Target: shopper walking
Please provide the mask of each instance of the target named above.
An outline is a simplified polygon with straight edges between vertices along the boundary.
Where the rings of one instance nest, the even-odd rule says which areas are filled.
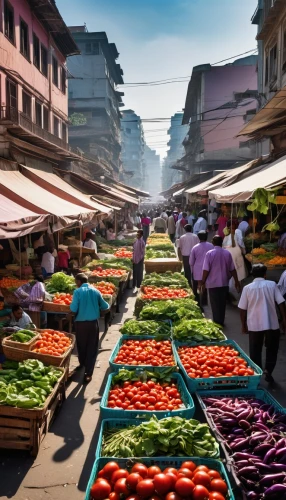
[[[200,287],[201,293],[203,293],[206,287],[208,290],[211,307],[214,321],[223,326],[225,318],[226,303],[229,289],[229,281],[232,276],[234,279],[236,288],[239,293],[240,290],[240,286],[232,257],[229,251],[222,248],[223,239],[219,236],[215,235],[212,242],[215,248],[206,253],[203,265],[203,275]]]
[[[249,335],[249,350],[252,361],[262,368],[262,352],[264,341],[266,349],[266,357],[264,374],[267,382],[274,383],[272,373],[275,367],[279,348],[280,332],[276,308],[276,303],[281,313],[284,331],[286,327],[286,319],[285,300],[275,282],[266,279],[267,267],[262,264],[255,264],[252,268],[252,273],[254,280],[252,283],[244,287],[238,306],[240,310],[241,321],[242,325],[242,332]]]
[[[187,223],[184,227],[186,234],[182,235],[179,239],[177,244],[179,257],[183,262],[184,272],[185,276],[188,281],[190,286],[192,286],[192,281],[190,263],[189,263],[191,252],[194,246],[198,244],[199,240],[198,236],[192,233],[192,226]]]
[[[156,213],[156,217],[154,220],[154,229],[155,233],[166,233],[167,227],[167,225],[165,219],[161,217],[159,213]]]
[[[167,220],[168,232],[169,236],[172,242],[174,243],[175,240],[176,224],[174,217],[175,216],[171,213],[173,212],[168,212],[168,222]]]
[[[175,238],[178,239],[183,235],[185,234],[185,227],[188,223],[187,217],[187,213],[183,211],[182,218],[177,220],[176,225]]]
[[[199,231],[208,229],[207,228],[207,214],[206,210],[201,210],[198,215],[198,219],[195,224],[194,227],[194,234],[198,234]]]
[[[98,321],[100,317],[100,310],[109,310],[109,305],[102,297],[101,293],[93,287],[88,284],[88,278],[83,272],[75,276],[76,284],[78,288],[74,291],[72,302],[69,309],[76,315],[75,320],[75,327],[78,356],[80,367],[85,367],[84,383],[88,383],[91,381],[98,352],[99,334],[99,326]]]
[[[146,243],[150,233],[151,218],[147,216],[145,212],[142,215],[141,221],[143,233],[143,239],[146,245]]]
[[[133,246],[133,283],[134,293],[140,288],[143,278],[144,259],[145,253],[145,243],[143,239],[143,230],[138,230],[137,234],[137,238]]]
[[[214,248],[212,243],[207,242],[208,233],[202,229],[198,234],[199,243],[194,246],[191,251],[189,262],[192,274],[192,286],[195,297],[201,307],[207,303],[207,295],[205,290],[203,294],[200,301],[198,290],[199,282],[203,281],[202,280],[203,272],[203,266],[206,253]]]

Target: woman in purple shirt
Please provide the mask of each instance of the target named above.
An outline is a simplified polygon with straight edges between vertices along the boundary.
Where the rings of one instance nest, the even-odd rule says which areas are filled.
[[[138,230],[137,234],[137,238],[133,245],[133,283],[134,292],[135,294],[140,287],[143,279],[144,255],[145,257],[145,243],[143,239],[143,230]]]
[[[207,241],[208,233],[204,230],[200,230],[197,235],[200,241],[197,245],[194,246],[192,250],[190,255],[189,262],[192,272],[192,286],[195,297],[201,308],[203,305],[207,305],[207,293],[205,292],[202,294],[201,301],[198,292],[198,285],[201,280],[202,282],[203,269],[203,265],[206,253],[214,248],[212,244]]]

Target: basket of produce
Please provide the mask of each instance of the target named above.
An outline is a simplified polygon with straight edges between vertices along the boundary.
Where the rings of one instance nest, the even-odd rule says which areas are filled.
[[[147,249],[169,251],[174,251],[174,245],[170,242],[172,241],[157,240],[153,239],[151,243],[147,244],[146,250]]]
[[[168,271],[176,272],[180,272],[182,268],[182,263],[174,256],[176,255],[172,255],[169,257],[157,257],[159,258],[152,257],[152,260],[148,260],[147,255],[145,257],[145,262],[144,260],[146,274],[157,272],[155,273],[164,273]],[[151,259],[150,256],[149,259]]]
[[[89,270],[91,271],[100,267],[103,269],[122,269],[128,271],[132,269],[132,261],[128,258],[114,258],[116,257],[108,259],[102,260],[94,260],[88,264],[87,264],[83,270],[85,273],[85,270]]]
[[[179,321],[184,318],[202,318],[202,314],[201,310],[198,305],[194,300],[190,298],[184,299],[177,299],[176,301],[170,300],[155,301],[149,304],[146,304],[141,311],[139,316],[140,320],[165,320],[169,319],[173,322]]]
[[[166,271],[168,272],[160,274],[154,272],[150,274],[145,275],[142,283],[142,287],[146,286],[165,287],[173,288],[173,287],[177,288],[181,288],[190,289],[189,284],[187,280],[181,273],[177,272],[174,273],[170,271]]]
[[[171,250],[156,250],[150,247],[147,247],[145,255],[145,260],[158,259],[167,259],[176,257],[176,254],[173,245]]]
[[[281,499],[285,497],[286,445],[285,435],[286,429],[286,412],[272,396],[264,389],[256,390],[227,390],[197,393],[198,400],[217,438],[220,442],[227,457],[228,465],[237,484],[238,490],[243,492],[244,499]]]
[[[73,276],[69,276],[62,272],[58,272],[58,273],[53,274],[51,278],[49,278],[45,285],[46,285],[46,289],[48,293],[52,294],[61,293],[72,294],[73,292],[76,288],[75,280]]]
[[[235,500],[224,465],[218,460],[205,458],[191,457],[187,459],[174,457],[155,457],[153,458],[121,458],[111,462],[110,458],[97,458],[94,464],[87,488],[85,500],[97,500],[105,495],[106,498],[112,498],[113,493],[120,494],[123,500],[128,498],[166,498],[166,500],[174,500],[182,498],[196,498],[200,500],[208,499],[219,500]],[[114,479],[120,476],[115,483],[109,481],[114,473]],[[96,480],[100,477],[107,480],[101,484]],[[178,480],[184,476],[188,479]],[[192,480],[196,474],[195,481]]]
[[[100,405],[101,414],[102,418],[148,418],[148,415],[156,415],[157,419],[169,416],[179,416],[187,418],[192,418],[195,410],[194,404],[181,375],[173,372],[173,369],[167,369],[161,372],[150,372],[143,370],[137,370],[133,371],[122,369],[119,372],[110,374],[108,378],[106,387]]]
[[[146,456],[172,456],[176,457],[181,456],[189,457],[194,456],[201,457],[218,458],[220,454],[219,448],[219,444],[211,433],[208,424],[200,422],[194,419],[187,419],[180,417],[169,417],[159,420],[154,415],[150,420],[140,423],[135,419],[111,419],[103,420],[100,431],[96,453],[97,458],[101,456],[109,457],[124,458]]]
[[[126,248],[120,248],[114,253],[114,257],[119,258],[125,258],[132,259],[133,255],[133,251],[129,250]]]
[[[122,367],[129,369],[134,369],[134,366],[141,366],[145,369],[152,370],[156,367],[156,371],[164,371],[166,367],[174,367],[176,370],[176,364],[173,347],[171,341],[168,339],[160,340],[152,336],[147,337],[141,336],[130,336],[128,337],[119,339],[110,356],[109,363],[113,371],[116,371]]]
[[[182,342],[187,341],[189,345],[193,344],[193,345],[208,341],[209,343],[225,341],[228,340],[221,330],[221,326],[215,323],[210,319],[201,318],[199,319],[183,319],[176,324],[174,324],[173,335],[173,339]]]
[[[40,334],[40,338],[35,343],[29,351],[26,351],[21,349],[3,345],[3,350],[6,357],[11,360],[22,361],[28,359],[36,359],[40,360],[44,363],[56,366],[64,366],[67,359],[70,356],[75,343],[75,336],[72,334],[47,329],[45,330],[37,330]]]
[[[28,283],[28,280],[21,280],[17,278],[13,277],[3,277],[0,281],[0,285],[1,291],[3,296],[6,297],[16,290],[20,287]]]
[[[165,240],[169,240],[170,242],[170,236],[166,233],[154,233],[150,234],[147,240],[147,242],[148,244],[154,240],[159,239]]]
[[[185,289],[179,288],[160,287],[152,286],[143,286],[142,291],[141,298],[144,300],[170,300],[188,298],[191,296],[192,292]]]
[[[11,335],[3,339],[2,344],[4,346],[18,348],[29,351],[30,349],[40,337],[39,333],[35,331],[24,329],[23,330],[19,330],[15,332]]]
[[[63,293],[56,292],[54,296],[53,297],[52,301],[44,301],[42,310],[44,311],[51,312],[56,312],[69,313],[70,311],[70,305],[72,302],[72,295],[69,293]]]
[[[117,291],[117,287],[111,282],[100,281],[91,285],[96,289],[104,296],[109,296],[116,295]]]
[[[160,321],[148,320],[144,321],[144,320],[139,321],[134,319],[128,319],[123,325],[120,329],[120,333],[123,335],[132,336],[138,335],[143,336],[149,335],[154,336],[159,336],[161,335],[171,337],[172,331],[172,326],[170,321]]]
[[[251,360],[235,342],[229,340],[218,344],[211,345],[204,342],[196,346],[189,345],[185,342],[182,343],[175,341],[175,349],[176,359],[181,370],[185,378],[187,386],[190,392],[214,389],[222,389],[222,387],[257,389],[262,375],[262,370],[256,365]]]
[[[128,277],[128,273],[126,270],[122,269],[103,269],[100,267],[95,270],[92,271],[87,280],[91,283],[101,282],[102,280],[111,282],[116,286],[118,287],[120,282],[125,281],[127,281]]]

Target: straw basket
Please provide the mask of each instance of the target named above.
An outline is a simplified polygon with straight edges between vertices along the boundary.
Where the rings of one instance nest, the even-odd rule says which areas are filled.
[[[29,351],[40,337],[40,335],[38,334],[29,341],[30,342],[23,343],[11,340],[11,336],[4,338],[2,342],[3,346],[5,346],[23,350],[25,351]]]

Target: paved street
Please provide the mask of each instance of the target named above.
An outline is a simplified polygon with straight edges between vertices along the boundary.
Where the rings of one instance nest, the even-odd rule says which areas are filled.
[[[0,455],[0,498],[11,498],[15,497],[19,500],[83,500],[88,479],[93,465],[99,429],[99,403],[105,387],[110,353],[119,336],[120,323],[132,315],[135,299],[131,291],[127,291],[126,304],[121,306],[122,313],[116,315],[112,326],[103,339],[97,365],[92,383],[86,387],[81,384],[81,375],[77,373],[72,380],[67,389],[67,399],[42,444],[37,458],[33,459],[28,454],[23,452],[1,450]],[[271,393],[286,407],[286,373],[285,369],[286,357],[286,344],[284,336],[282,339],[278,365],[274,373],[275,377],[279,383]],[[248,338],[240,333],[240,324],[237,308],[229,306],[227,311],[225,332],[228,338],[236,340],[247,353],[248,351]],[[206,315],[210,316],[209,310],[206,308]],[[264,381],[262,386],[269,386]],[[75,356],[72,363],[76,364]]]

